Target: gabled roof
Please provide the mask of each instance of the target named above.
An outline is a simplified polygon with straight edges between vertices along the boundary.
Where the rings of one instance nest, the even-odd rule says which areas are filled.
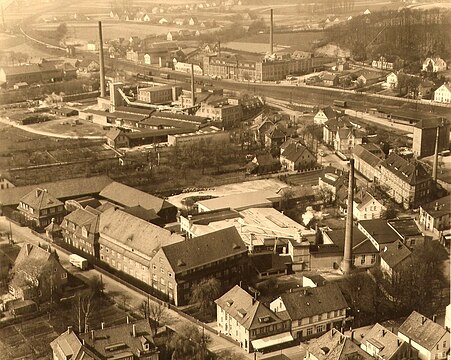
[[[41,70],[38,64],[33,64],[29,65],[24,65],[8,67],[4,67],[2,68],[7,76],[11,76],[23,74],[27,74],[40,72]]]
[[[66,225],[64,220],[66,220],[76,225],[78,231],[75,232],[81,232],[81,228],[85,227],[88,233],[98,233],[99,229],[99,216],[101,211],[92,208],[88,206],[84,209],[77,209],[69,214],[65,216],[61,226],[65,229],[67,229]]]
[[[288,160],[288,161],[295,162],[300,158],[303,156],[307,155],[308,156],[309,155],[314,158],[314,157],[310,151],[303,145],[299,143],[298,144],[294,144],[292,143],[286,148],[281,156]]]
[[[306,348],[307,351],[315,356],[319,360],[373,360],[373,358],[358,346],[350,339],[345,336],[339,331],[335,329],[332,329],[319,338],[310,340]]]
[[[411,251],[403,244],[401,240],[397,240],[394,242],[385,244],[381,249],[380,256],[390,268],[394,268],[400,264],[405,260],[411,255]]]
[[[272,139],[278,139],[285,138],[286,136],[285,132],[279,127],[281,126],[273,125],[266,131],[265,135],[271,138]]]
[[[421,208],[431,216],[434,218],[438,218],[447,214],[451,212],[451,195],[450,195],[443,197],[434,201],[421,205]]]
[[[357,209],[361,210],[365,208],[368,203],[375,201],[382,205],[383,206],[382,202],[378,200],[371,194],[367,191],[362,189],[356,193],[354,197],[354,201],[357,205]]]
[[[239,286],[235,285],[232,289],[216,300],[215,303],[247,330],[255,329],[273,323],[278,323],[282,321],[278,316],[259,301],[253,299],[253,297]]]
[[[415,160],[411,161],[406,160],[400,156],[393,152],[381,163],[382,168],[383,166],[397,177],[410,185],[415,185],[423,181],[431,178],[431,177],[422,164]]]
[[[271,154],[262,154],[256,156],[256,159],[259,166],[271,166],[278,162],[278,160],[274,158],[273,157]]]
[[[400,348],[404,343],[404,341],[400,340],[397,335],[387,329],[383,326],[378,323],[376,323],[365,335],[363,339],[360,342],[365,345],[370,344],[378,349],[378,357],[389,360]]]
[[[113,141],[117,139],[119,136],[120,135],[124,133],[121,129],[115,128],[113,128],[109,130],[106,135],[105,135],[107,139],[113,140]]]
[[[51,208],[58,206],[63,205],[63,203],[49,193],[47,189],[36,188],[21,198],[20,201],[36,210]]]
[[[447,333],[445,328],[424,316],[417,312],[413,311],[400,327],[397,334],[402,334],[423,347],[429,350],[433,350],[436,345]],[[449,342],[449,334],[447,339]]]
[[[328,107],[323,108],[319,110],[319,112],[322,111],[328,119],[336,118],[338,114],[337,113],[332,107],[328,106]]]
[[[97,359],[97,357],[93,357],[85,353],[86,349],[82,344],[80,340],[71,328],[69,329],[53,340],[50,344],[54,354],[58,356],[58,358],[64,358],[74,360],[79,360],[81,359],[85,360]]]
[[[304,318],[337,310],[346,309],[348,305],[338,285],[334,284],[327,284],[327,285],[314,288],[307,288],[297,289],[290,293],[285,293],[280,296],[291,320],[299,320]]]
[[[353,243],[352,241],[353,249],[353,254],[359,254],[378,253],[378,251],[367,237],[355,226],[353,228]],[[331,239],[333,243],[339,247],[340,249],[344,249],[345,235],[345,229],[340,229],[327,232],[327,236]]]
[[[173,234],[169,231],[129,214],[119,209],[111,208],[100,214],[100,223],[99,227],[100,241],[109,241],[110,238],[119,243],[131,248],[136,252],[140,253],[147,257],[152,258],[161,246],[175,243],[184,240],[180,235]]]
[[[147,210],[153,209],[157,215],[161,210],[163,208],[170,204],[164,200],[150,194],[142,191],[117,182],[113,182],[108,185],[100,192],[100,196],[113,202],[126,207],[134,207],[139,206]]]
[[[220,230],[170,245],[163,246],[161,250],[165,255],[175,273],[182,272],[202,265],[209,264],[213,262],[239,254],[246,253],[247,249],[238,232],[234,226]]]
[[[389,226],[387,220],[383,219],[373,219],[369,220],[363,220],[359,221],[359,227],[366,231],[378,244],[392,243],[400,239],[399,235],[395,232],[393,228]]]

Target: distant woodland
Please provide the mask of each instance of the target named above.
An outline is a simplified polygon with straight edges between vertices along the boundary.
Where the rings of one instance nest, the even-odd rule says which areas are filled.
[[[450,26],[451,12],[438,8],[434,8],[426,10],[419,10],[403,9],[399,11],[382,11],[356,17],[343,24],[339,24],[328,29],[325,42],[331,42],[350,49],[356,60],[374,59],[384,55],[389,61],[397,57],[402,59],[406,65],[417,64],[429,55],[437,55],[446,60],[450,58],[451,52]]]

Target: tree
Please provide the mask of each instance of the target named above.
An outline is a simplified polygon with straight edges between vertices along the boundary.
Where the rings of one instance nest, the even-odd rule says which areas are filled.
[[[57,27],[55,31],[56,31],[56,35],[58,40],[63,40],[66,36],[68,32],[67,24],[65,23],[60,23],[58,27]]]
[[[211,277],[212,278],[205,279],[201,281],[192,288],[191,304],[198,304],[199,308],[199,311],[204,312],[210,314],[214,312],[214,300],[220,296],[221,290],[221,285],[219,281],[215,278]]]
[[[171,338],[169,342],[169,348],[173,351],[171,359],[174,360],[181,360],[204,359],[206,354],[206,347],[210,340],[209,337],[199,330],[198,327],[193,324],[187,324],[180,328]]]
[[[319,192],[319,196],[323,201],[325,205],[330,204],[332,203],[334,198],[334,194],[332,190],[329,187],[325,186],[320,186],[318,190]]]
[[[282,193],[281,202],[281,208],[282,210],[286,210],[290,208],[290,203],[294,196],[294,191],[290,188],[285,188]]]
[[[381,218],[386,219],[392,219],[396,218],[398,210],[391,204],[388,205],[387,205],[386,209],[382,211],[381,216]]]
[[[96,276],[89,280],[88,285],[88,289],[82,292],[78,293],[74,300],[75,301],[74,308],[76,309],[75,314],[78,325],[78,331],[81,333],[87,331],[90,324],[90,320],[98,305],[99,298],[102,294],[104,289],[104,285],[100,277]]]
[[[245,360],[246,358],[244,355],[238,354],[235,353],[230,350],[223,350],[217,353],[216,352],[214,359],[219,360]]]
[[[163,303],[159,303],[155,302],[151,301],[153,302],[150,302],[148,307],[149,313],[149,318],[154,320],[150,322],[150,325],[154,335],[156,334],[158,328],[162,322],[166,321],[167,316],[166,309]]]

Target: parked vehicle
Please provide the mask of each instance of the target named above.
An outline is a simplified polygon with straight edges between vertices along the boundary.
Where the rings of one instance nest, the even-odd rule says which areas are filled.
[[[81,269],[82,270],[87,270],[88,266],[88,260],[76,254],[71,254],[69,257],[69,261],[72,265],[77,267]]]

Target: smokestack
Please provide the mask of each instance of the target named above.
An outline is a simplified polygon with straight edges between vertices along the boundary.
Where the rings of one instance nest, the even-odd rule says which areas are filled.
[[[342,263],[342,270],[345,275],[349,274],[351,270],[352,264],[352,253],[353,231],[353,209],[354,187],[354,159],[350,159],[350,166],[348,186],[347,213],[345,233],[344,255]]]
[[[4,14],[3,3],[1,6],[2,20],[3,30],[6,30],[5,21]]]
[[[218,52],[217,50],[218,56],[221,56],[221,43],[219,39],[218,41]]]
[[[132,336],[135,337],[136,337],[136,326],[134,323],[132,326]]]
[[[270,9],[270,54],[271,56],[274,52],[273,45],[273,9]]]
[[[433,166],[432,173],[432,177],[435,182],[437,181],[437,175],[438,161],[438,157],[439,141],[440,127],[438,126],[436,130],[435,149],[434,153]]]
[[[99,54],[100,74],[100,91],[101,91],[100,95],[101,97],[105,97],[106,93],[105,74],[103,46],[102,24],[100,20],[98,23],[99,29]]]
[[[191,64],[191,94],[192,106],[196,105],[195,104],[195,94],[194,71],[194,64]]]

